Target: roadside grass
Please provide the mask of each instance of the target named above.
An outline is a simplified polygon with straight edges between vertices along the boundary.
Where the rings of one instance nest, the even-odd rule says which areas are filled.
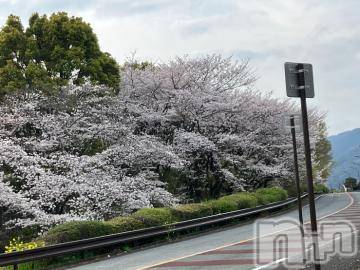
[[[314,186],[314,192],[319,194],[324,193],[329,193],[329,188],[323,184],[317,183],[315,183]]]

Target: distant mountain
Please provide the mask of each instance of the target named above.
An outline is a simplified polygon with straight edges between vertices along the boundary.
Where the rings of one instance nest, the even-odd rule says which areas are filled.
[[[330,177],[328,183],[330,187],[336,188],[343,183],[344,179],[350,176],[354,177],[358,179],[360,178],[360,128],[344,132],[337,135],[331,136],[329,137],[332,147],[332,153],[335,164]]]

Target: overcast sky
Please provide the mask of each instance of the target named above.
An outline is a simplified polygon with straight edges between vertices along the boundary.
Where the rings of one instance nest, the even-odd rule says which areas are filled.
[[[335,134],[343,131],[360,127],[360,97],[359,93],[360,49],[360,0],[354,0],[293,0],[176,0],[106,0],[102,1],[92,0],[50,0],[46,1],[34,0],[0,0],[0,25],[4,23],[8,14],[20,15],[25,25],[31,13],[36,12],[49,14],[56,11],[65,11],[72,15],[81,16],[92,25],[98,37],[102,49],[111,53],[120,63],[135,50],[139,59],[148,59],[159,62],[183,54],[195,55],[218,53],[238,59],[248,57],[259,77],[256,87],[263,91],[271,91],[278,97],[285,98],[285,89],[283,63],[287,61],[312,63],[314,67],[315,91],[316,97],[308,103],[317,106],[322,110],[327,112],[327,121],[330,134]]]

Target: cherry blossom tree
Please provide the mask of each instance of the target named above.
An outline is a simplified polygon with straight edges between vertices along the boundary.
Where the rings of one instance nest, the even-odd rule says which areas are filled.
[[[128,214],[142,207],[169,206],[177,202],[194,201],[213,198],[236,191],[251,190],[263,186],[266,178],[273,177],[282,179],[284,185],[292,180],[292,149],[289,135],[283,126],[283,115],[298,113],[299,108],[287,100],[279,100],[254,90],[255,77],[247,61],[235,62],[231,59],[215,55],[196,58],[179,57],[167,63],[155,64],[140,64],[130,61],[123,66],[121,73],[122,82],[118,94],[105,87],[86,85],[81,87],[70,85],[55,95],[47,96],[34,92],[7,96],[0,105],[0,193],[1,225],[9,228],[18,226],[23,227],[35,225],[45,229],[54,224],[69,220],[86,219],[106,219],[117,215]],[[316,143],[318,122],[324,117],[314,109],[310,113],[312,143]],[[301,140],[299,140],[300,158],[302,154]]]

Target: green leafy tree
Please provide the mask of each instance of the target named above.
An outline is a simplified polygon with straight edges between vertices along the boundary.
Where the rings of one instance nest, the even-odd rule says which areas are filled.
[[[357,179],[352,177],[349,177],[345,179],[344,183],[345,187],[350,188],[348,189],[355,190],[357,187]]]
[[[10,15],[0,32],[0,95],[20,89],[35,89],[45,91],[54,91],[70,82],[77,84],[82,84],[86,81],[96,84],[102,84],[116,89],[120,81],[119,66],[111,55],[100,50],[97,38],[90,25],[78,17],[69,17],[65,12],[53,13],[50,17],[34,13],[29,20],[29,25],[25,31],[18,16]]]
[[[331,152],[331,144],[327,138],[327,130],[326,123],[322,121],[322,122],[319,123],[318,128],[318,134],[316,139],[314,155],[314,174],[315,172],[317,178],[323,179],[327,179],[329,177],[333,163]]]

